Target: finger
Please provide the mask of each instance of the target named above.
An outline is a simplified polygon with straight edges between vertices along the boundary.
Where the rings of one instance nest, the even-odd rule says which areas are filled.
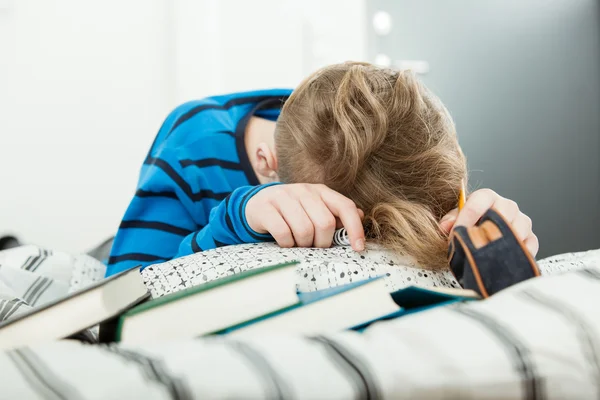
[[[294,247],[295,243],[291,230],[278,210],[274,206],[270,205],[264,208],[262,215],[264,221],[263,226],[273,237],[279,246],[283,248],[289,248]]]
[[[524,244],[534,258],[536,256],[539,249],[539,241],[536,235],[532,233],[525,241]]]
[[[439,224],[441,228],[445,233],[449,233],[453,227],[456,221],[459,212],[458,208],[455,208],[448,213],[441,219]]]
[[[460,226],[471,227],[475,225],[487,210],[491,208],[500,196],[491,190],[487,189],[482,189],[475,192],[468,197],[463,208],[459,213],[453,226]]]
[[[336,218],[323,202],[320,197],[311,195],[302,198],[300,202],[311,221],[314,228],[313,246],[320,248],[327,248],[331,247],[332,242],[336,227]]]
[[[511,224],[514,232],[517,238],[521,241],[525,241],[529,236],[533,234],[532,229],[532,222],[529,217],[522,213],[518,212],[517,217],[513,220]]]
[[[336,229],[340,229],[343,228],[343,224],[340,219],[336,217]],[[360,209],[358,209],[358,212],[362,222],[363,219],[364,221],[364,211]]]
[[[310,247],[313,245],[314,233],[314,228],[311,220],[305,211],[299,200],[288,195],[284,194],[275,201],[275,207],[279,210],[281,215],[287,224],[291,231],[296,245],[300,247]]]
[[[517,219],[521,213],[517,204],[517,203],[512,200],[500,197],[496,201],[493,206],[495,209],[509,224],[513,224]]]
[[[365,237],[363,225],[356,205],[351,200],[340,194],[326,187],[320,193],[321,197],[325,204],[334,215],[340,219],[349,236],[351,245],[355,251],[363,251],[365,248]]]

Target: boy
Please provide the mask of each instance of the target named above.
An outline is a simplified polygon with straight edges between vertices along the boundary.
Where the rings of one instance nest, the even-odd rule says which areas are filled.
[[[115,239],[107,269],[107,276],[137,265],[144,266],[224,245],[274,240],[282,247],[300,246],[330,247],[335,228],[344,225],[348,232],[352,246],[357,251],[363,251],[365,236],[362,221],[365,213],[347,196],[324,185],[316,173],[311,183],[279,184],[279,163],[276,151],[276,124],[282,107],[293,92],[283,89],[275,89],[224,95],[184,104],[173,111],[164,122],[150,150],[142,168],[136,194],[128,208]],[[435,224],[448,233],[454,224],[473,225],[492,205],[511,222],[518,234],[534,255],[537,251],[537,239],[532,232],[529,218],[520,212],[514,202],[503,198],[488,189],[471,194],[460,214],[454,209]],[[361,67],[368,78],[378,79],[390,73],[365,64],[354,63],[328,67],[341,79],[347,79],[347,72]],[[296,93],[303,93],[315,81],[326,75],[320,71],[302,83]],[[321,116],[319,104],[315,104],[315,120],[335,124],[339,121],[332,115]],[[358,100],[350,95],[346,101],[351,102]],[[402,79],[392,74],[389,79]],[[328,135],[326,128],[320,135]]]

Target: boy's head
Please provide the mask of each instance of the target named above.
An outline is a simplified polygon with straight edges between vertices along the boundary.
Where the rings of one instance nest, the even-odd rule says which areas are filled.
[[[439,219],[456,206],[462,180],[466,180],[466,162],[457,140],[454,124],[446,109],[438,99],[420,83],[412,73],[380,68],[366,63],[349,62],[326,67],[316,72],[303,81],[285,104],[276,125],[275,142],[279,179],[286,183],[322,183],[352,199],[366,213],[365,222],[368,235],[391,248],[411,255],[424,265],[435,267],[445,263],[446,240],[438,224]]]

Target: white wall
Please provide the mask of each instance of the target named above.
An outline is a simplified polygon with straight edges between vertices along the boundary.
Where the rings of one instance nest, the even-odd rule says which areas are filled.
[[[13,232],[25,241],[69,251],[83,251],[114,233],[134,189],[140,164],[162,120],[171,108],[183,101],[219,93],[267,87],[293,87],[305,75],[319,66],[349,59],[365,59],[365,0],[333,0],[325,2],[314,0],[106,0],[102,1],[62,0],[1,0],[0,9],[0,235]]]
[[[177,70],[176,95],[177,101],[223,92],[246,90],[268,87],[294,87],[305,76],[321,66],[342,61],[364,59],[366,55],[366,0],[252,0],[177,0],[174,9],[176,24],[175,34]],[[210,37],[205,41],[197,40],[204,37]]]

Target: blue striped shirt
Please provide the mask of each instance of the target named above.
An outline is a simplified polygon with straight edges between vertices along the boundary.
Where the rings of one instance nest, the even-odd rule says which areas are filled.
[[[292,91],[285,89],[273,89],[224,95],[186,103],[178,107],[168,115],[158,133],[142,166],[135,195],[127,209],[115,238],[108,263],[107,276],[137,265],[144,266],[224,245],[270,240],[270,235],[260,235],[250,229],[245,218],[245,204],[250,197],[267,185],[260,185],[250,163],[245,149],[244,136],[248,121],[253,115],[275,121],[279,115],[280,108]]]

